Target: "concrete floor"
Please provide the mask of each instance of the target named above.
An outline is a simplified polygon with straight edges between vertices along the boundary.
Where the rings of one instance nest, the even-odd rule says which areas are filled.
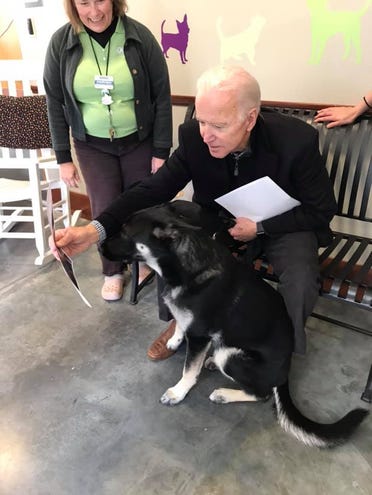
[[[208,400],[209,392],[227,381],[217,373],[203,372],[199,383],[179,406],[171,408],[159,404],[161,394],[180,377],[184,355],[184,348],[167,361],[154,363],[146,358],[146,348],[165,326],[157,317],[155,283],[145,288],[136,307],[128,304],[129,289],[121,302],[109,304],[100,299],[101,278],[97,253],[94,248],[74,260],[79,287],[93,306],[90,310],[82,301],[55,261],[42,268],[34,266],[35,249],[31,240],[0,240],[0,319],[0,495],[248,495],[372,495],[372,414],[348,444],[331,451],[321,451],[304,446],[281,430],[275,421],[270,403],[217,405]],[[300,407],[314,418],[325,422],[334,420],[354,407],[371,407],[360,399],[372,359],[372,338],[310,318],[308,324],[308,352],[305,358],[295,357],[291,374],[293,395]],[[364,323],[367,328],[372,325],[371,314],[322,300],[318,309]]]

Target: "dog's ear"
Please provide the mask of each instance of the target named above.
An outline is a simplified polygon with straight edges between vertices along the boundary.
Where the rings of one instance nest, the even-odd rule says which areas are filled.
[[[180,200],[175,200],[168,203],[168,208],[170,212],[175,214],[179,219],[192,226],[196,226],[200,227],[200,216],[202,209],[199,205],[195,203],[190,201]]]
[[[164,227],[155,227],[153,230],[153,235],[157,238],[162,240],[167,239],[172,239],[172,240],[176,239],[179,235],[180,234],[179,229],[171,225],[168,225]]]

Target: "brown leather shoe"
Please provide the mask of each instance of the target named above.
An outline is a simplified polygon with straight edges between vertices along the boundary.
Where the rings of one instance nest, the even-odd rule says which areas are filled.
[[[169,326],[159,336],[151,345],[148,350],[147,353],[148,358],[152,360],[163,360],[173,355],[177,351],[166,348],[166,345],[169,339],[174,335],[176,326],[176,321],[172,320]]]

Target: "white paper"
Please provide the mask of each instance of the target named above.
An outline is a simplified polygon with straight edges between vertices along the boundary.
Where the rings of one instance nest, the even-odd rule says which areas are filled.
[[[267,219],[285,212],[301,204],[300,202],[290,196],[283,190],[269,177],[264,177],[240,187],[214,200],[226,209],[236,217],[245,217],[257,222]]]
[[[71,258],[60,248],[56,247],[59,256],[59,260],[64,272],[82,299],[88,307],[93,308],[89,302],[80,290],[74,271],[73,266],[73,262]],[[52,237],[55,245],[55,233],[54,222],[53,209],[52,194],[50,186],[47,191],[47,215]]]

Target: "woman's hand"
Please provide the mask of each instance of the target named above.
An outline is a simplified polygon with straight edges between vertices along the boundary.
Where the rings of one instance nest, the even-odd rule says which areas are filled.
[[[151,166],[151,172],[152,174],[156,173],[157,170],[164,164],[165,160],[160,158],[152,157]]]
[[[316,115],[314,119],[314,123],[325,122],[329,122],[329,124],[325,127],[330,128],[347,124],[353,123],[360,113],[356,109],[355,107],[345,106],[339,107],[330,107],[319,110]]]
[[[78,187],[78,184],[80,180],[79,174],[77,169],[73,162],[65,162],[67,163],[60,164],[60,176],[63,181],[67,186],[74,187]]]

